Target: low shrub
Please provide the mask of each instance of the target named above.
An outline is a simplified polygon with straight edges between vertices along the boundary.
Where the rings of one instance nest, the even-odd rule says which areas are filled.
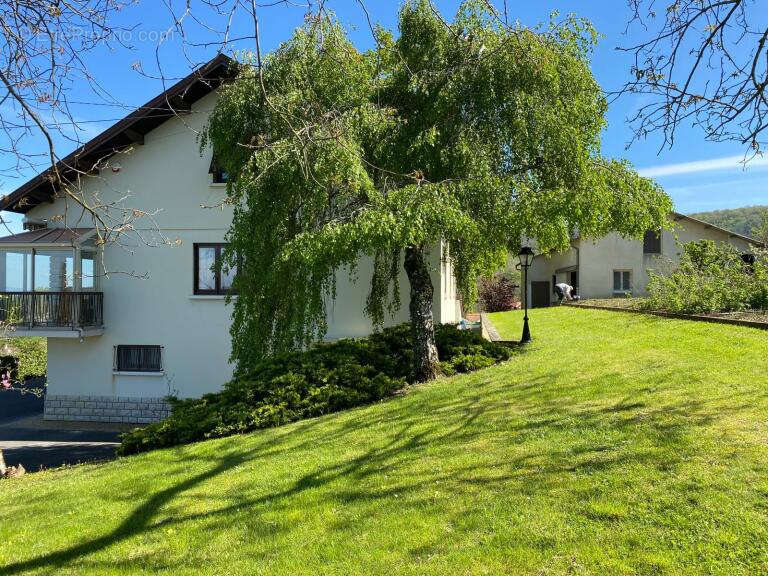
[[[644,303],[644,308],[684,313],[704,313],[741,311],[750,309],[763,310],[768,309],[768,267],[764,254],[757,254],[753,262],[745,262],[741,253],[729,244],[720,244],[707,240],[684,244],[679,266],[668,273],[651,272],[648,287],[649,298]]]
[[[500,274],[490,278],[485,278],[481,279],[478,287],[479,303],[482,311],[487,312],[500,312],[512,310],[519,306],[518,286],[512,279],[505,275]]]
[[[246,373],[240,373],[219,392],[205,395],[197,399],[170,399],[173,413],[165,421],[136,429],[124,435],[119,452],[123,455],[275,426],[374,402],[390,396],[406,386],[412,359],[410,329],[407,324],[383,330],[367,338],[320,344],[307,351],[290,353],[267,359]],[[443,371],[447,374],[476,370],[509,358],[511,352],[506,347],[486,341],[476,332],[457,330],[454,326],[444,325],[436,328],[436,341]]]

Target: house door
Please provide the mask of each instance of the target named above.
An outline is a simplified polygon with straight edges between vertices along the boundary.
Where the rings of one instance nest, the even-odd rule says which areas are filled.
[[[533,308],[550,306],[551,299],[550,292],[551,289],[549,281],[533,281],[531,284],[531,305]]]

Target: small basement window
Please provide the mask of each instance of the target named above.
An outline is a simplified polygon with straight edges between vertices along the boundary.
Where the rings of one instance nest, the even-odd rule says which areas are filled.
[[[645,233],[644,237],[643,246],[643,254],[661,254],[661,234],[657,231],[650,230]]]
[[[162,361],[162,353],[163,347],[159,345],[118,345],[114,347],[114,370],[118,372],[160,372],[163,370]]]

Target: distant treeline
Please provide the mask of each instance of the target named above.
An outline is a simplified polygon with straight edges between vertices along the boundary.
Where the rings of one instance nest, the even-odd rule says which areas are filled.
[[[690,214],[693,217],[737,233],[750,236],[756,236],[756,230],[760,225],[762,221],[763,215],[768,214],[768,206],[749,206],[740,208],[702,212]]]

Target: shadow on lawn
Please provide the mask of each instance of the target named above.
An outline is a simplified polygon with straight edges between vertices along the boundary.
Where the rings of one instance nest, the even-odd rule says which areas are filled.
[[[244,449],[236,437],[220,446],[221,455],[209,470],[188,478],[150,496],[116,528],[104,536],[0,568],[0,574],[15,574],[28,570],[63,567],[72,563],[105,566],[98,561],[85,558],[124,540],[172,524],[208,519],[219,524],[232,522],[232,515],[247,514],[251,519],[263,512],[257,508],[268,503],[271,510],[302,492],[326,486],[344,477],[352,480],[332,491],[327,497],[346,503],[409,495],[399,501],[401,506],[427,505],[430,498],[419,478],[406,473],[411,463],[426,456],[450,463],[450,457],[462,453],[480,436],[509,444],[510,450],[503,460],[478,453],[471,464],[436,470],[429,479],[444,482],[455,494],[483,487],[509,485],[525,494],[542,493],[556,488],[563,474],[587,474],[619,468],[630,462],[670,471],[695,448],[690,443],[691,431],[706,426],[716,417],[700,403],[689,401],[651,409],[644,401],[628,398],[611,405],[586,406],[572,402],[565,392],[543,394],[539,381],[512,387],[493,382],[490,369],[483,375],[478,374],[472,386],[463,387],[461,396],[421,394],[405,402],[386,402],[375,410],[355,410],[330,427],[325,417],[271,432],[270,439]],[[173,516],[156,522],[155,517],[186,492],[247,462],[262,461],[269,466],[269,459],[335,442],[348,442],[373,428],[386,429],[389,440],[381,446],[372,446],[361,454],[298,475],[287,488],[256,497],[228,497],[227,505],[212,511]],[[601,425],[614,438],[628,440],[639,435],[646,439],[646,448],[612,445],[596,439],[563,446],[554,436],[541,452],[515,454],[512,449],[530,439],[569,430],[587,430]],[[168,475],[185,474],[185,459],[196,460],[193,448],[181,448],[178,470],[168,470]],[[386,470],[395,471],[393,485],[386,487],[366,480]],[[647,445],[675,446],[661,454]],[[455,415],[453,428],[446,430],[447,413]],[[157,552],[148,555],[147,561],[162,561]],[[539,380],[550,381],[557,375],[544,375]]]

